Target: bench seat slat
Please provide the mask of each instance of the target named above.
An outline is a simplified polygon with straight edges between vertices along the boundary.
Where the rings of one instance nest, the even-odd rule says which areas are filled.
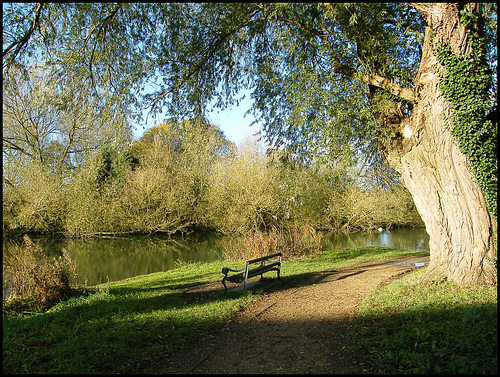
[[[249,270],[247,278],[251,278],[262,274],[263,273],[271,271],[277,271],[280,264],[279,262],[276,262],[271,264],[257,267],[257,268],[250,270]],[[244,273],[242,272],[234,275],[228,276],[224,279],[235,283],[242,282],[244,279]]]
[[[276,262],[271,264],[257,267],[257,268],[250,270],[249,269],[248,278],[256,276],[268,271],[277,270],[277,267],[275,267],[281,264],[278,262]]]
[[[235,275],[225,277],[224,280],[230,281],[234,283],[238,283],[243,282],[244,278],[244,276],[243,278],[244,273],[240,273]]]

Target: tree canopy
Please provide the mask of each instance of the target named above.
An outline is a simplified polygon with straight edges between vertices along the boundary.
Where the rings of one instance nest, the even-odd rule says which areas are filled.
[[[103,143],[126,144],[132,137],[127,119],[117,112],[111,113],[106,110],[106,106],[98,96],[92,94],[82,83],[73,82],[71,86],[62,89],[42,67],[33,65],[25,72],[13,69],[3,80],[3,136],[5,160],[18,162],[23,159],[31,159],[47,166],[54,172],[73,170],[83,163],[83,158]]]
[[[329,4],[179,3],[133,3],[129,4],[89,3],[4,5],[4,71],[34,58],[41,59],[64,80],[77,76],[87,79],[94,90],[127,114],[131,111],[140,120],[144,109],[154,112],[161,111],[174,118],[204,116],[209,102],[223,108],[238,103],[240,90],[250,88],[254,104],[251,110],[269,138],[278,146],[286,146],[293,154],[303,156],[307,151],[334,156],[348,149],[347,145],[368,145],[375,135],[376,129],[368,107],[370,91],[365,83],[385,87],[405,100],[411,99],[412,80],[418,68],[424,25],[423,19],[418,12],[404,4],[385,3],[349,4]]]
[[[221,158],[228,157],[234,153],[234,143],[226,139],[222,131],[217,127],[207,122],[201,122],[194,119],[187,119],[180,121],[172,120],[160,124],[151,128],[136,142],[132,145],[132,151],[138,155],[142,153],[146,150],[153,147],[156,142],[178,154],[187,153],[193,148],[195,153],[208,152],[214,158]]]

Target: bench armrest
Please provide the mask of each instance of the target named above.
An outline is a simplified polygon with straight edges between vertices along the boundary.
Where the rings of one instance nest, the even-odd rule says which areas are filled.
[[[245,268],[238,270],[232,269],[227,267],[223,267],[222,269],[222,273],[225,275],[227,275],[229,271],[234,272],[241,272],[245,271]]]

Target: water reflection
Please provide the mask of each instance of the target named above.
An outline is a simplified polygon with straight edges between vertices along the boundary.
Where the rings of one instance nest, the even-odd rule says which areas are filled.
[[[224,248],[234,241],[234,238],[213,233],[193,233],[183,237],[153,236],[140,236],[117,238],[69,239],[61,239],[42,237],[33,237],[32,240],[40,246],[50,256],[62,255],[63,247],[76,263],[80,284],[86,283],[90,285],[119,280],[140,275],[169,270],[177,267],[179,263],[204,262],[222,259]],[[327,250],[376,246],[410,250],[427,251],[429,237],[424,229],[394,229],[389,231],[362,232],[349,234],[338,234],[332,233],[325,236],[323,248]],[[6,242],[4,238],[4,252],[6,252]],[[22,242],[20,238],[17,243]]]
[[[90,285],[119,280],[135,276],[174,269],[180,263],[203,262],[221,259],[222,251],[222,237],[215,234],[195,233],[182,237],[171,237],[158,235],[152,236],[140,236],[113,238],[72,239],[58,239],[42,237],[33,237],[32,241],[39,245],[50,256],[62,255],[63,247],[67,252],[71,259],[76,262],[79,282]]]
[[[325,247],[335,250],[338,249],[364,247],[385,247],[406,250],[429,251],[429,236],[424,228],[394,228],[396,229],[368,232],[359,232],[347,234],[342,234],[330,233],[325,238]]]

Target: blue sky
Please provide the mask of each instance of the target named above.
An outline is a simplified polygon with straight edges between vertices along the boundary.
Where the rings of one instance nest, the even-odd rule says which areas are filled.
[[[209,115],[209,119],[213,124],[218,126],[224,133],[228,139],[234,142],[238,145],[245,137],[260,131],[260,125],[249,126],[255,119],[251,114],[244,116],[245,112],[249,110],[252,104],[251,99],[247,96],[244,100],[240,101],[239,106],[221,111],[220,109],[218,114],[216,109]]]
[[[238,104],[240,105],[224,110],[214,110],[208,114],[208,117],[211,122],[222,130],[228,139],[234,142],[238,145],[248,136],[260,131],[260,126],[255,124],[252,128],[250,125],[255,119],[252,115],[243,116],[250,108],[252,103],[249,94]],[[134,132],[134,139],[137,140],[143,135],[145,131],[142,127],[138,127]],[[148,120],[149,127],[161,123],[161,117],[156,120]]]

